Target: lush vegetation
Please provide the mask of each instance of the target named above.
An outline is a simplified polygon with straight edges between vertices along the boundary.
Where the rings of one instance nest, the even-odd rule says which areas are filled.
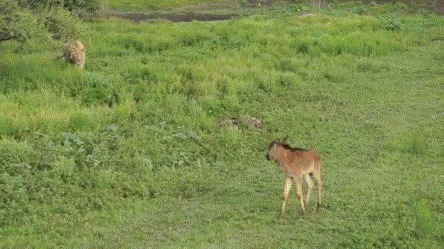
[[[49,43],[56,44],[67,40],[73,37],[78,37],[81,32],[81,25],[78,17],[87,17],[95,14],[101,9],[102,1],[96,0],[57,1],[47,0],[0,0],[0,42],[4,41],[13,40],[19,41],[23,43],[32,40],[30,43]]]
[[[242,247],[404,247],[437,248],[444,243],[443,133],[444,81],[443,18],[435,15],[412,15],[404,12],[404,5],[352,5],[307,15],[310,7],[294,5],[260,15],[235,19],[225,22],[157,23],[135,23],[116,20],[101,20],[85,23],[83,41],[87,47],[86,69],[81,72],[57,57],[62,53],[43,47],[16,51],[17,42],[13,40],[0,43],[0,200],[0,247]],[[314,200],[309,205],[309,214],[300,218],[295,198],[289,201],[287,216],[281,220],[276,217],[280,211],[283,174],[264,158],[269,141],[288,135],[293,146],[316,147],[324,158],[325,209],[314,213]],[[242,121],[255,116],[263,121],[259,130],[243,122],[238,126],[221,127],[219,121],[238,116]]]

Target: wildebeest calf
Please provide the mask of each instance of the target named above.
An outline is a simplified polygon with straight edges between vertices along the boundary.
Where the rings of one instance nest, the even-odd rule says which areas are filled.
[[[280,215],[284,214],[286,203],[291,188],[292,182],[295,184],[296,188],[297,197],[301,207],[301,214],[306,214],[306,205],[308,204],[313,186],[312,177],[317,188],[317,210],[322,206],[321,199],[322,184],[320,172],[322,159],[316,150],[307,150],[299,148],[293,148],[284,142],[278,140],[271,143],[268,150],[267,159],[273,161],[279,165],[284,172],[286,177],[284,186],[282,207]],[[304,198],[302,188],[303,179],[306,181],[308,188],[306,198]]]

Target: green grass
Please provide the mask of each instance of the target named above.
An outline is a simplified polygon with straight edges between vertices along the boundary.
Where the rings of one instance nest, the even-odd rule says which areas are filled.
[[[294,7],[251,17],[245,17],[224,22],[158,23],[138,23],[110,20],[85,23],[87,32],[82,39],[88,49],[85,71],[81,72],[59,60],[57,51],[33,50],[13,51],[14,43],[0,43],[3,56],[0,65],[0,247],[224,247],[231,248],[294,247],[313,248],[346,247],[379,247],[438,248],[444,241],[444,188],[442,184],[444,153],[442,149],[444,113],[443,48],[443,18],[432,15],[410,15],[400,12],[388,13],[378,5],[364,16],[347,9],[335,9],[303,18]],[[287,135],[293,146],[318,148],[324,159],[323,175],[325,208],[316,213],[313,199],[309,204],[309,215],[300,217],[294,191],[284,218],[278,219],[284,175],[265,158],[268,142]],[[263,128],[257,129],[244,125],[238,127],[219,127],[219,120],[236,116],[261,118]]]

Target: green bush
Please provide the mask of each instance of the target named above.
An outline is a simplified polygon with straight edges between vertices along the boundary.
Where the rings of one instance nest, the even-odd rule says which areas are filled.
[[[13,134],[15,130],[14,128],[11,124],[9,120],[4,117],[0,116],[0,137],[5,136],[9,136],[13,135]]]
[[[31,10],[24,8],[19,7],[16,1],[12,0],[0,0],[0,42],[8,40],[17,40],[23,42],[31,38],[44,40],[48,37],[48,33],[44,25],[43,19],[38,15],[34,14]]]
[[[116,85],[108,78],[104,77],[99,74],[86,72],[75,79],[75,84],[67,86],[72,96],[80,99],[83,104],[87,105],[102,104],[106,104],[110,107],[114,106],[119,100]]]
[[[57,8],[47,12],[45,17],[44,22],[46,28],[52,36],[52,39],[56,40],[67,41],[77,36],[82,33],[81,23],[73,16],[71,12],[61,8]]]
[[[389,30],[390,31],[396,31],[400,30],[403,26],[402,22],[399,19],[399,18],[392,17],[387,20],[385,24],[385,29]]]
[[[61,8],[65,9],[77,15],[84,16],[88,16],[97,12],[102,8],[104,1],[100,0],[62,0],[58,1],[50,0],[19,0],[18,3],[21,7],[29,9],[38,10],[50,10],[54,9]]]
[[[53,1],[47,0],[33,1],[23,0],[19,1],[9,0],[0,0],[0,41],[13,40],[17,40],[23,43],[31,39],[36,40],[36,43],[40,43],[44,44],[51,41],[56,40],[67,41],[73,37],[77,37],[81,34],[80,21],[76,16],[86,16],[87,14],[94,13],[100,9],[100,0],[86,1]]]
[[[88,131],[95,130],[99,125],[100,121],[96,113],[88,111],[78,111],[74,113],[73,114],[69,122],[69,127],[76,131]]]
[[[21,175],[23,172],[32,168],[32,165],[35,160],[35,156],[32,147],[28,144],[24,142],[18,142],[14,140],[10,139],[0,139],[0,164],[3,172],[13,176],[16,175]]]

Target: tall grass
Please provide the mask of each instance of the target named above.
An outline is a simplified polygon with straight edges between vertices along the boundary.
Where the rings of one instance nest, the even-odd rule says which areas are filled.
[[[13,52],[9,44],[0,44],[5,53],[1,62],[0,131],[0,247],[29,247],[146,246],[208,247],[223,244],[229,247],[355,247],[437,247],[443,242],[443,204],[444,189],[441,185],[443,154],[441,149],[443,116],[442,59],[442,17],[395,13],[401,28],[390,29],[386,13],[381,11],[371,15],[361,15],[344,10],[321,11],[311,16],[300,16],[292,7],[287,10],[222,22],[200,23],[134,23],[116,20],[85,23],[89,31],[83,39],[88,49],[86,67],[83,73],[64,63],[57,52]],[[292,145],[318,148],[324,158],[325,209],[302,218],[297,214],[295,201],[290,201],[288,217],[277,220],[282,184],[282,174],[264,159],[268,141],[288,135]],[[263,127],[259,129],[246,125],[224,127],[218,124],[221,120],[236,117],[255,117],[262,120]]]

